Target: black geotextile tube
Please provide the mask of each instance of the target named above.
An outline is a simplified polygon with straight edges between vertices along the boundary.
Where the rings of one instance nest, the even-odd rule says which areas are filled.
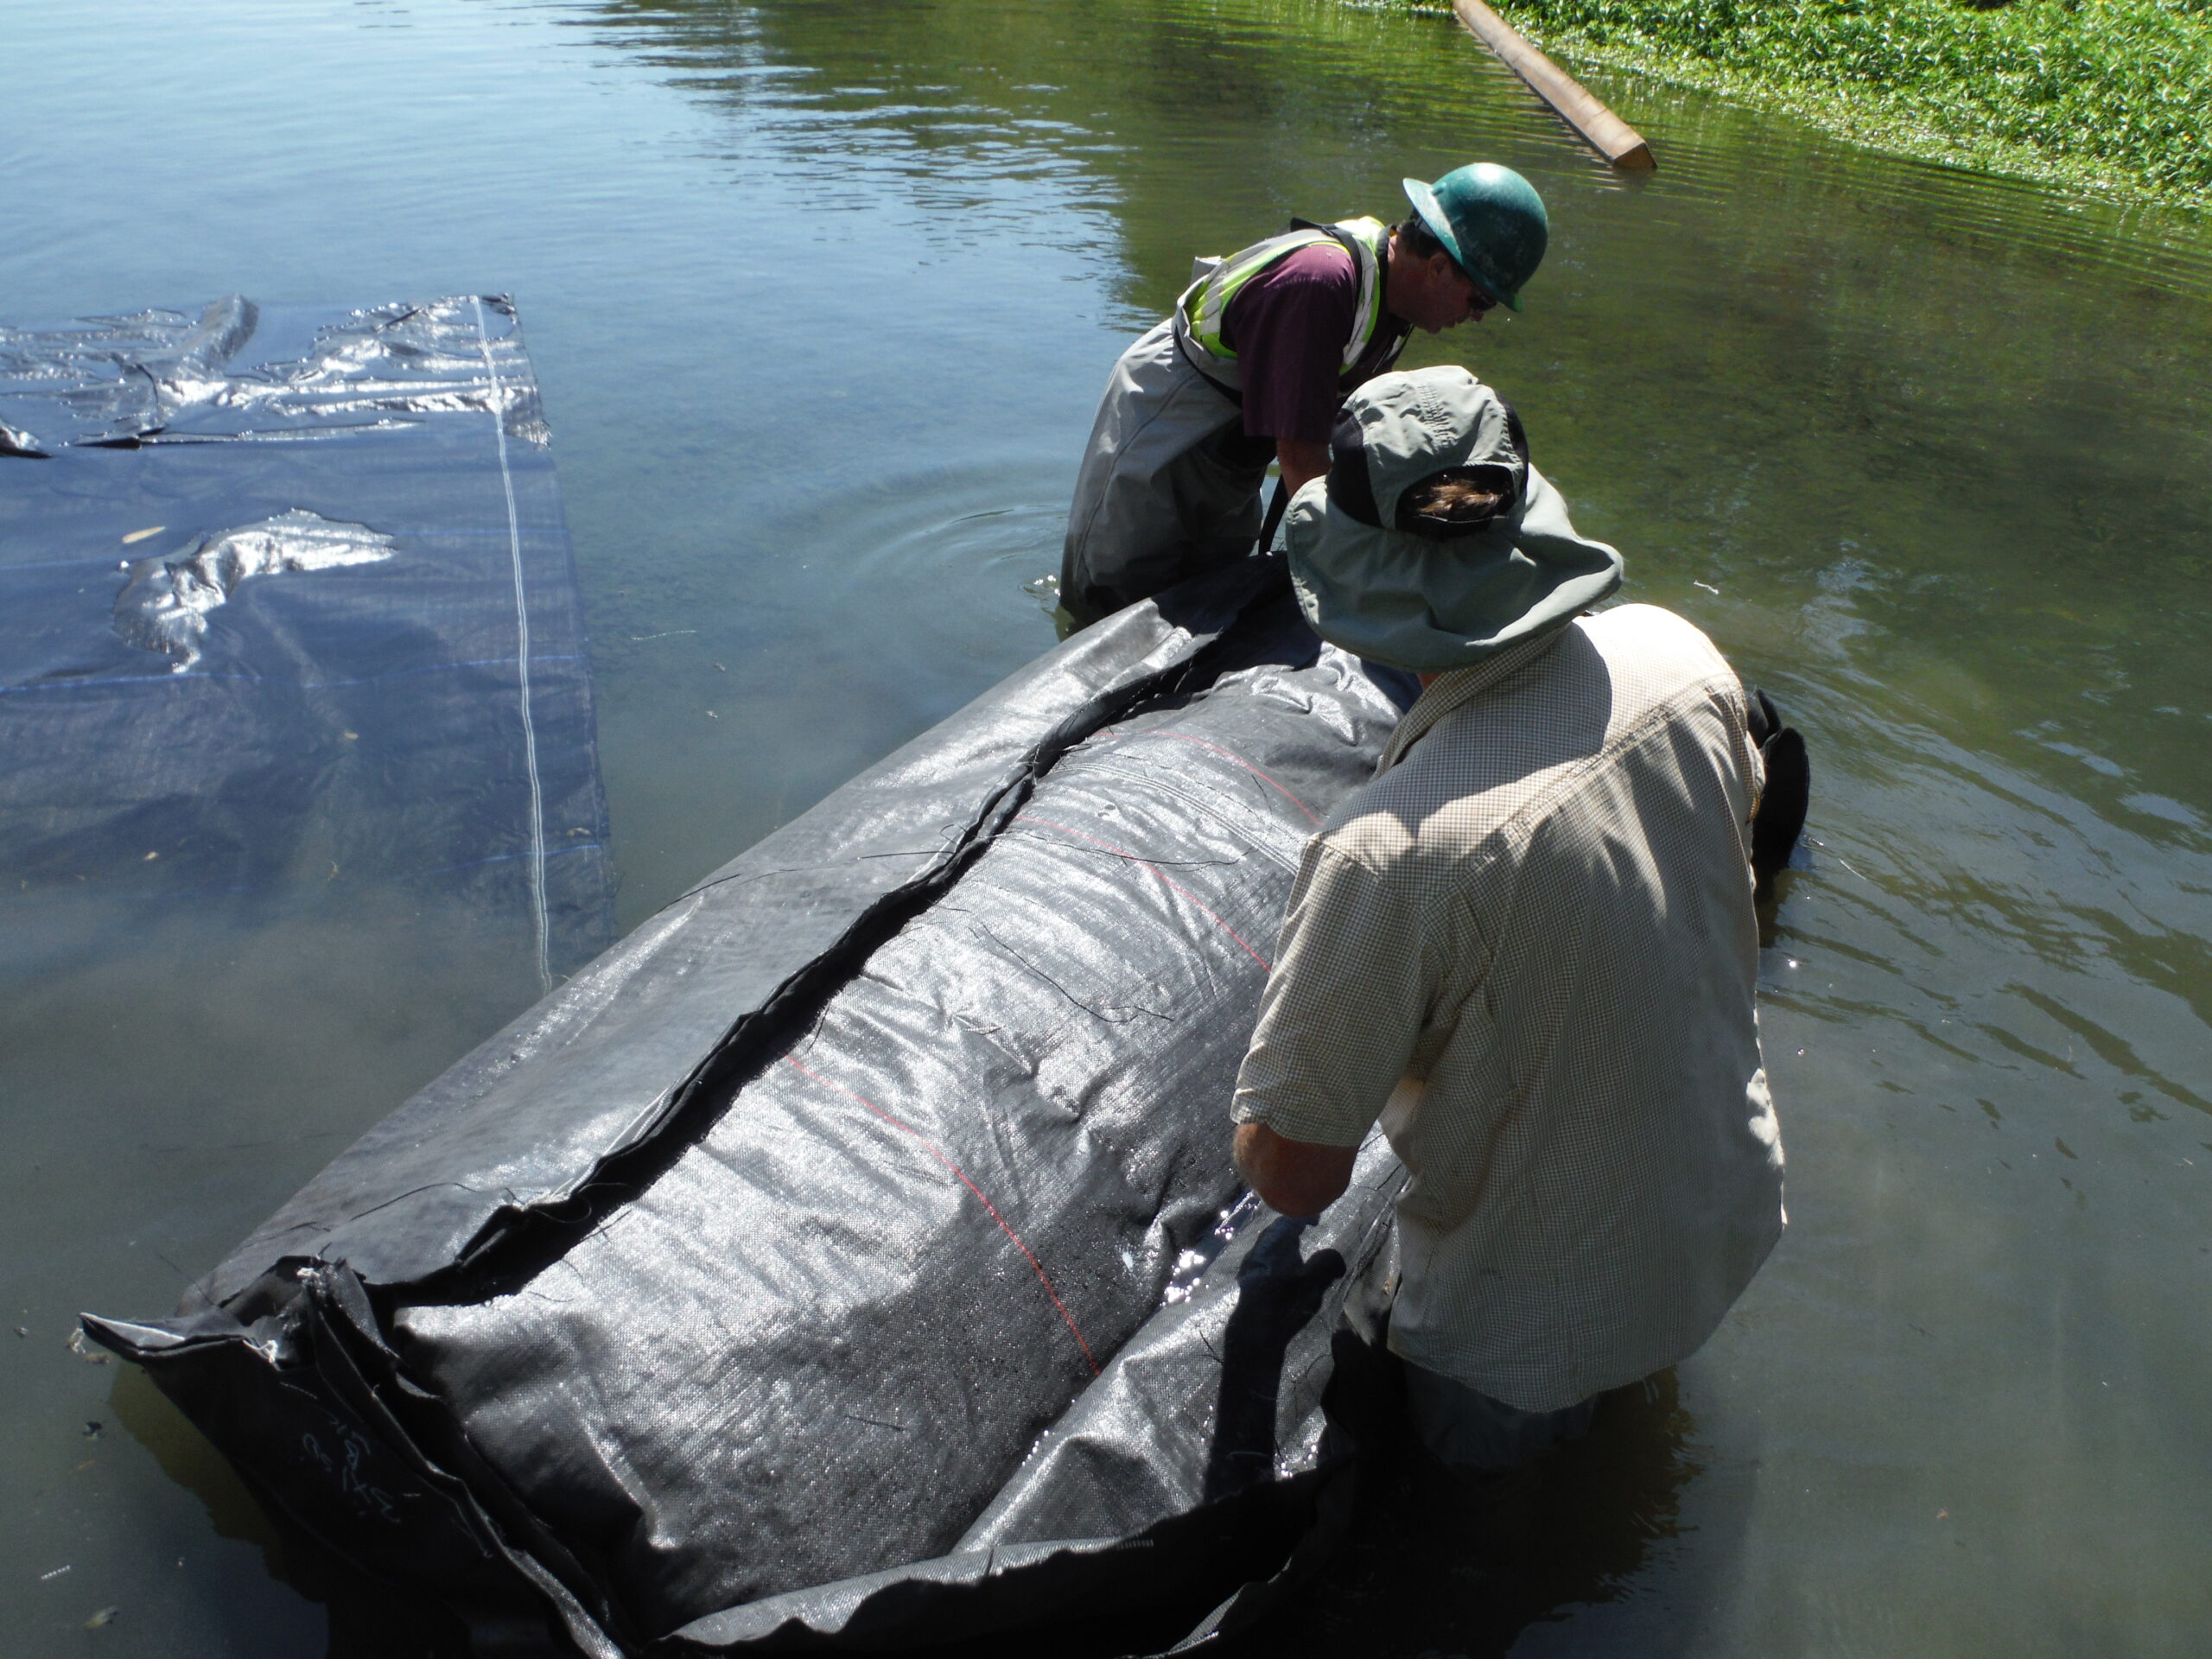
[[[917,1648],[1082,1620],[1097,1652],[1203,1643],[1249,1619],[1338,1488],[1344,1440],[1323,1402],[1386,1275],[1397,1167],[1378,1140],[1363,1150],[1351,1194],[1309,1229],[1243,1197],[1227,1157],[1227,1105],[1303,842],[1322,815],[1367,778],[1399,711],[1353,660],[1317,641],[1296,614],[1280,560],[1249,559],[1081,633],[839,791],[672,905],[370,1132],[213,1271],[168,1321],[86,1320],[93,1337],[144,1366],[271,1503],[370,1573],[433,1592],[462,1615],[484,1652],[575,1647],[593,1654]]]

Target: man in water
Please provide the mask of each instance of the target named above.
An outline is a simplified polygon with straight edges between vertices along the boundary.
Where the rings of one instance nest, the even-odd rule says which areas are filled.
[[[1285,499],[1326,468],[1330,430],[1344,394],[1393,365],[1413,327],[1438,333],[1502,304],[1517,309],[1520,289],[1542,260],[1548,225],[1538,193],[1513,169],[1485,163],[1459,168],[1432,184],[1403,181],[1414,212],[1393,229],[1371,218],[1294,228],[1223,260],[1202,260],[1174,312],[1122,354],[1110,378],[1075,486],[1058,591],[1072,625],[1082,627],[1196,573],[1250,552],[1262,523],[1259,495],[1268,461],[1279,461]]]
[[[1750,857],[1763,783],[1760,706],[1702,633],[1669,611],[1639,604],[1585,615],[1620,582],[1619,555],[1575,534],[1557,491],[1532,467],[1512,412],[1464,368],[1444,367],[1378,378],[1348,400],[1326,476],[1302,488],[1287,512],[1289,567],[1300,607],[1323,638],[1363,658],[1414,671],[1424,690],[1388,744],[1376,779],[1338,807],[1308,842],[1233,1103],[1235,1159],[1255,1192],[1287,1217],[1313,1217],[1345,1190],[1358,1146],[1377,1120],[1411,1178],[1398,1202],[1400,1281],[1388,1327],[1419,1438],[1448,1465],[1489,1471],[1515,1466],[1587,1428],[1595,1396],[1676,1363],[1702,1344],[1782,1233],[1783,1157],[1753,1013],[1758,947]]]

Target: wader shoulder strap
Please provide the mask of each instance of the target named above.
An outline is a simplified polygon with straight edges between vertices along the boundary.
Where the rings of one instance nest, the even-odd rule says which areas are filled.
[[[1287,508],[1289,494],[1283,480],[1279,475],[1275,480],[1261,531],[1254,550],[1256,556],[1264,556],[1269,551]]]

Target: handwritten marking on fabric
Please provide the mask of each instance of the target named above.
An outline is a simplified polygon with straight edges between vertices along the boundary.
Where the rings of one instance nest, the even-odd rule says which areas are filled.
[[[821,1076],[803,1065],[794,1055],[785,1055],[786,1062],[796,1071],[817,1083],[848,1096],[886,1122],[917,1141],[981,1203],[997,1225],[1033,1268],[1056,1310],[1075,1339],[1094,1377],[1101,1370],[1084,1337],[1063,1301],[1042,1263],[983,1192],[957,1164],[917,1129],[856,1093]]]

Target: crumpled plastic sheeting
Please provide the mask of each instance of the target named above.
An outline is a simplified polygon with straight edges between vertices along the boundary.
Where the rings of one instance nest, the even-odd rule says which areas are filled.
[[[509,302],[469,296],[367,308],[300,337],[305,308],[264,308],[235,294],[211,302],[197,315],[157,309],[40,331],[0,327],[0,453],[49,458],[64,447],[168,442],[304,439],[406,424],[442,413],[498,411],[509,438],[543,448],[549,438]]]
[[[228,365],[255,334],[258,308],[234,294],[210,303],[196,319],[177,312],[154,309],[128,316],[93,318],[63,329],[27,330],[0,327],[0,452],[45,458],[64,445],[142,438],[162,429],[171,413],[217,396],[229,383]]]
[[[169,895],[308,896],[323,905],[372,887],[459,902],[517,938],[540,988],[605,944],[612,908],[587,652],[565,524],[531,374],[511,304],[471,296],[355,311],[257,305],[233,296],[198,314],[153,312],[45,330],[0,329],[0,416],[12,433],[0,462],[0,849],[6,904],[20,911],[105,900],[127,908]],[[60,938],[61,918],[41,916],[29,933]]]
[[[1309,1522],[1335,1459],[1323,1403],[1349,1306],[1378,1294],[1399,1172],[1379,1140],[1364,1150],[1351,1193],[1310,1230],[1238,1196],[1225,1112],[1304,838],[1369,773],[1398,711],[1353,660],[1317,642],[1296,614],[1279,560],[1253,560],[1200,579],[1078,635],[725,868],[469,1058],[334,1163],[210,1277],[175,1319],[145,1325],[88,1319],[95,1337],[143,1363],[264,1493],[371,1572],[435,1590],[470,1619],[481,1643],[528,1643],[533,1615],[588,1653],[916,1645],[1181,1599],[1226,1629]]]
[[[114,605],[116,631],[127,643],[174,658],[173,671],[185,671],[198,663],[211,612],[226,602],[243,581],[288,572],[310,572],[381,562],[392,556],[393,540],[363,525],[334,524],[303,509],[294,511],[197,541],[178,556],[156,556],[129,564],[130,578]]]

